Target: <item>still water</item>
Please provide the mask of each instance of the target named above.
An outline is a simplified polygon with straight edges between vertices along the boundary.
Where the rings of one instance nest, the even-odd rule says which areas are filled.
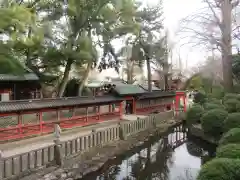
[[[195,180],[199,170],[206,158],[209,159],[209,157],[213,156],[215,148],[211,145],[200,141],[200,140],[192,138],[188,136],[184,128],[181,126],[172,129],[169,133],[162,137],[159,137],[152,142],[148,142],[144,143],[142,147],[133,151],[127,152],[121,156],[118,157],[114,160],[108,162],[98,171],[92,173],[81,179],[82,180]]]

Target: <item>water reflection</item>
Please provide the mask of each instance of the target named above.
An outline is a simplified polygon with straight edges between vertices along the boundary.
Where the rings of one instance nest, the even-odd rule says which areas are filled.
[[[184,128],[182,126],[173,129],[168,135],[164,136],[156,142],[152,143],[146,147],[123,158],[118,160],[110,162],[111,166],[107,168],[91,174],[81,179],[84,180],[182,180],[180,179],[188,180],[192,180],[196,179],[197,174],[200,168],[202,161],[202,157],[205,151],[204,149],[192,141],[187,139],[187,134]]]

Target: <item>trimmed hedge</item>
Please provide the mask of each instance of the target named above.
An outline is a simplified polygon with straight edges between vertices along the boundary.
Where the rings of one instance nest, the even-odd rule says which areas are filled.
[[[206,102],[207,98],[205,94],[201,92],[197,92],[194,96],[193,102],[196,103],[201,104],[202,105]]]
[[[209,103],[205,103],[204,105],[204,109],[208,111],[208,110],[217,109],[224,109],[225,108],[222,104],[218,103],[220,104],[216,104],[211,102]]]
[[[211,98],[207,100],[209,101],[207,102],[215,104],[222,105],[222,104],[221,100],[215,98]]]
[[[191,108],[187,110],[186,117],[186,121],[188,125],[197,124],[195,123],[200,123],[200,120],[204,112],[204,110],[202,106],[197,104],[195,106],[194,104]]]
[[[225,108],[229,113],[233,113],[238,111],[238,109],[240,102],[236,99],[229,99],[224,102]]]
[[[219,142],[220,145],[230,144],[231,143],[239,144],[240,142],[240,128],[233,128],[223,135]]]
[[[224,132],[223,129],[224,121],[228,115],[228,114],[225,110],[221,109],[212,109],[214,110],[210,110],[203,114],[203,116],[201,118],[201,124],[203,129],[206,134],[211,136],[216,139],[219,139],[223,132]]]
[[[197,180],[240,180],[240,160],[236,159],[237,160],[225,158],[217,158],[210,161],[203,165],[198,175]]]
[[[232,113],[227,115],[229,116],[225,119],[224,124],[224,132],[226,132],[233,128],[240,128],[240,114],[238,111],[237,113]]]
[[[227,93],[223,98],[223,100],[224,102],[230,99],[238,99],[239,97],[239,95],[237,94],[231,93]]]
[[[228,144],[226,145],[220,146],[217,148],[216,157],[219,158],[227,158],[236,159],[240,159],[240,144]]]

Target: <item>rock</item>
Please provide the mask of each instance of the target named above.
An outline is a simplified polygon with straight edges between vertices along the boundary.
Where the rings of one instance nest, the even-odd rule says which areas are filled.
[[[67,175],[67,177],[73,177],[74,173],[72,172],[68,172]]]
[[[46,180],[53,180],[58,178],[53,174],[46,174],[46,176],[45,174],[43,178]]]
[[[75,169],[79,168],[79,164],[74,164],[73,167]]]
[[[62,179],[67,178],[67,173],[62,173],[61,176]]]

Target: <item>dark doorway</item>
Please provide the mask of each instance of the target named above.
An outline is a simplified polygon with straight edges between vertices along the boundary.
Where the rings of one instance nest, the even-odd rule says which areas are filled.
[[[166,108],[167,111],[170,111],[171,109],[171,105],[167,105]]]
[[[133,101],[131,100],[126,100],[126,105],[125,110],[126,114],[133,114]]]

